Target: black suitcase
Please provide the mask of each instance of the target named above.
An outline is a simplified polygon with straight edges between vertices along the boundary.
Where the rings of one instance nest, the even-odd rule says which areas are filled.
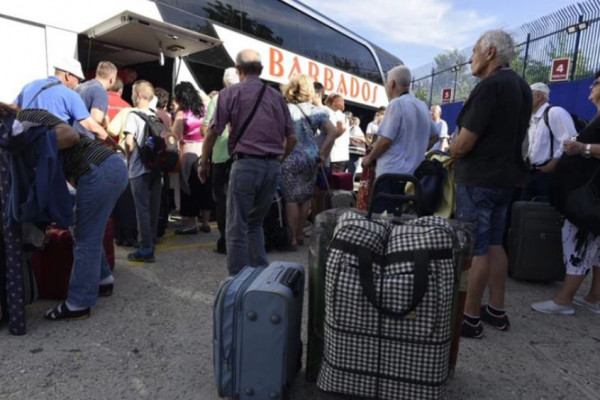
[[[274,250],[286,250],[291,246],[293,239],[293,233],[291,228],[288,224],[286,212],[286,206],[283,191],[280,187],[278,187],[275,194],[268,212],[263,221],[263,225],[265,248],[267,252]]]
[[[518,201],[513,204],[511,220],[508,237],[509,257],[509,275],[515,279],[545,282],[564,280],[565,268],[563,257],[561,232],[562,226],[562,217],[550,204],[538,202],[526,202]]]

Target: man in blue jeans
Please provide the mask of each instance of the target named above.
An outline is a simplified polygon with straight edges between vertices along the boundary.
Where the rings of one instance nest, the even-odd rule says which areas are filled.
[[[527,132],[532,106],[532,93],[526,82],[508,66],[514,55],[514,43],[510,35],[501,30],[493,30],[484,33],[475,45],[470,61],[473,75],[483,79],[472,91],[457,120],[460,130],[457,138],[450,147],[450,153],[455,159],[455,180],[457,184],[456,203],[456,219],[473,223],[475,230],[474,256],[469,274],[466,304],[461,333],[464,337],[480,338],[484,335],[481,320],[503,331],[509,329],[509,321],[504,309],[504,295],[508,264],[506,252],[502,246],[502,239],[514,187],[525,180],[527,169],[522,157],[522,144]],[[481,302],[485,287],[489,287],[489,302],[482,307]]]
[[[281,158],[285,158],[295,146],[297,139],[288,107],[280,92],[263,84],[259,78],[263,68],[259,54],[253,50],[243,50],[237,55],[236,66],[241,82],[222,90],[219,95],[217,107],[204,141],[201,161],[198,167],[198,174],[201,181],[205,182],[209,174],[210,158],[217,136],[223,132],[229,122],[231,126],[228,148],[233,160],[227,197],[226,238],[228,268],[230,275],[235,275],[246,265],[263,266],[268,264],[264,243],[263,220],[269,209],[281,176]]]

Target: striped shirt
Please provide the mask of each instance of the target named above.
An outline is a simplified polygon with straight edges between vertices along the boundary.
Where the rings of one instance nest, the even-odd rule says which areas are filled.
[[[101,142],[97,140],[84,136],[80,136],[79,141],[73,146],[60,151],[63,168],[66,177],[76,188],[80,178],[91,171],[91,164],[99,165],[108,158],[115,153]],[[18,112],[17,119],[23,124],[24,128],[43,125],[52,128],[59,124],[65,122],[46,111],[39,109],[26,109]]]

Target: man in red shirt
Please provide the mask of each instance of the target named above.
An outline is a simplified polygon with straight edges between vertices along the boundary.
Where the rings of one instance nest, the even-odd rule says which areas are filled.
[[[108,111],[107,111],[109,122],[116,116],[121,109],[126,108],[130,108],[132,107],[129,103],[122,99],[123,87],[123,81],[117,77],[113,86],[109,89],[108,93],[109,97],[108,106]]]

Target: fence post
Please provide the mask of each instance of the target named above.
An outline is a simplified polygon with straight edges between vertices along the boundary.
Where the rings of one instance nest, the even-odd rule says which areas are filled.
[[[435,70],[436,69],[432,68],[431,77],[431,83],[429,100],[429,104],[430,108],[432,104],[433,91],[433,87],[435,74]]]
[[[525,52],[523,63],[522,76],[523,79],[527,78],[526,77],[526,73],[528,56],[529,52],[530,42],[531,34],[529,33],[527,34],[527,38]]]
[[[576,35],[575,49],[573,57],[573,62],[570,79],[572,82],[575,78],[575,74],[577,65],[578,57],[579,46],[580,42],[581,31],[578,27]],[[583,22],[583,15],[580,15],[578,21],[579,23]]]
[[[458,74],[460,67],[459,68],[458,65],[454,67],[455,71],[455,80],[454,84],[453,97],[452,102],[455,102],[456,96],[457,84],[458,78]]]

